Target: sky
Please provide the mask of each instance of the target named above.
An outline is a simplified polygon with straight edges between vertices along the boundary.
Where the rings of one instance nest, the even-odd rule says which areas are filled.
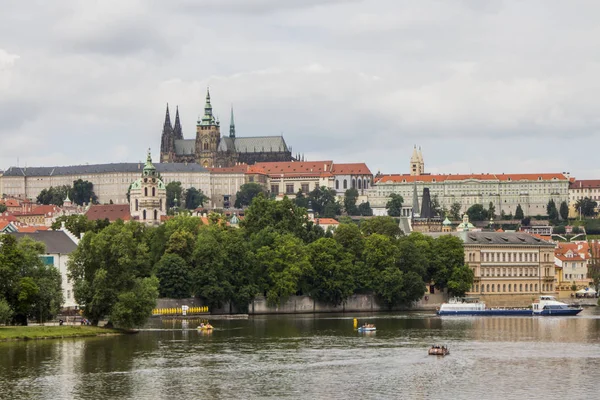
[[[0,170],[13,166],[44,166],[141,161],[149,148],[157,161],[166,104],[179,107],[185,138],[194,138],[196,120],[203,112],[206,89],[210,87],[214,113],[220,118],[223,134],[228,135],[230,108],[234,107],[237,136],[283,135],[294,154],[303,153],[306,160],[332,160],[336,162],[366,162],[373,173],[408,173],[413,146],[421,146],[427,173],[510,173],[567,172],[580,179],[600,178],[599,150],[600,136],[600,1],[537,0],[521,1],[451,0],[138,0],[35,1],[3,0],[0,16]]]

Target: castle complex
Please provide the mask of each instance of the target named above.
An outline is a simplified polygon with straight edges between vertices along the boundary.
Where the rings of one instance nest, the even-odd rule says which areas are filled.
[[[177,108],[174,127],[171,123],[168,105],[161,139],[160,158],[160,163],[196,163],[201,165],[205,168],[221,168],[234,166],[239,163],[254,164],[258,162],[286,162],[295,160],[283,137],[279,136],[236,137],[233,109],[231,111],[229,137],[221,137],[219,120],[214,117],[210,98],[210,94],[207,90],[204,114],[196,123],[196,139],[184,139],[178,110]]]

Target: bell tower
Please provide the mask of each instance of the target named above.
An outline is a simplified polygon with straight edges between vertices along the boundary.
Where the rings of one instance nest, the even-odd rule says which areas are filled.
[[[219,143],[220,135],[220,125],[218,120],[215,120],[212,110],[212,106],[210,100],[210,94],[208,88],[207,90],[206,101],[204,109],[204,114],[202,118],[197,121],[197,132],[195,146],[196,162],[206,168],[212,167],[216,165],[217,148]]]

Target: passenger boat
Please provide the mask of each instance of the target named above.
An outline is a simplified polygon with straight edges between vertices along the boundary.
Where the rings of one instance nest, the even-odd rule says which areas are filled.
[[[443,346],[432,346],[428,351],[428,355],[444,356],[450,354],[449,350],[447,347]]]
[[[447,303],[442,304],[437,313],[439,315],[463,315],[486,316],[517,316],[546,315],[563,316],[576,315],[583,309],[579,308],[574,308],[564,303],[557,301],[553,296],[543,295],[537,302],[533,303],[531,308],[515,308],[507,307],[489,308],[477,298],[472,297],[458,298],[452,299]]]

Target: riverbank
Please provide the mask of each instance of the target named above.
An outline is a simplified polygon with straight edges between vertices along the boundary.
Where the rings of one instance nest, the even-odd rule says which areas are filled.
[[[0,341],[25,340],[35,340],[60,338],[83,337],[87,337],[122,334],[127,332],[121,330],[104,328],[92,326],[7,326],[5,327],[0,327]]]

